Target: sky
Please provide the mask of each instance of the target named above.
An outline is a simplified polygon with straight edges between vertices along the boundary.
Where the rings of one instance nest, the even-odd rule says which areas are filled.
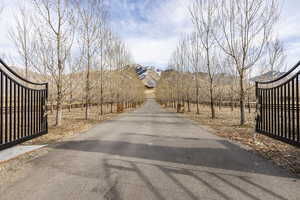
[[[135,62],[144,65],[149,65],[161,68],[165,68],[172,53],[175,49],[178,43],[180,36],[193,30],[188,11],[188,7],[190,0],[109,0],[110,4],[110,22],[113,30],[119,34],[129,49]],[[286,60],[288,67],[291,67],[300,60],[300,0],[282,0],[283,4],[280,21],[275,28],[276,35],[284,42],[287,58]],[[0,25],[1,29],[0,34],[0,55],[3,53],[10,54],[13,58],[16,54],[12,42],[8,39],[7,32],[8,27],[13,26],[13,16],[16,11],[18,6],[23,0],[0,0],[5,5],[5,9],[0,18]]]
[[[176,47],[179,39],[181,35],[192,31],[192,27],[187,7],[189,0],[112,0],[111,13],[111,21],[113,29],[118,32],[127,45],[135,61],[140,64],[147,65],[151,65],[162,68],[166,67],[170,56]]]

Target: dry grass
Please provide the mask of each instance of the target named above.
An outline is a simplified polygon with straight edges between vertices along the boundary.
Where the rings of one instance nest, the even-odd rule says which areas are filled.
[[[273,161],[278,165],[288,169],[294,173],[300,175],[300,149],[296,147],[266,136],[261,134],[257,134],[254,140],[255,113],[253,109],[252,109],[251,113],[246,112],[246,116],[247,122],[244,126],[239,126],[239,109],[235,107],[233,111],[229,107],[216,108],[216,113],[217,119],[210,119],[210,110],[209,106],[203,105],[200,106],[200,115],[195,115],[196,107],[194,104],[191,108],[192,112],[183,114],[184,116],[194,120],[198,122],[203,126],[220,136],[245,144],[261,154],[264,157]],[[176,111],[173,108],[172,111]]]

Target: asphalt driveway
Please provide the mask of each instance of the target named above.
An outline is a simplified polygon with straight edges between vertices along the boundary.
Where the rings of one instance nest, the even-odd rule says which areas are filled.
[[[170,113],[162,109],[155,101],[150,99],[140,108],[134,112],[123,114],[118,117],[100,124],[83,134],[68,141],[48,147],[50,152],[31,161],[16,172],[11,181],[1,183],[0,194],[0,200],[46,200],[107,199],[146,200],[155,199],[162,200],[167,199],[171,200],[220,199],[235,199],[240,200],[244,199],[265,200],[269,199],[294,200],[300,200],[300,180],[282,169],[275,166],[270,162],[232,142],[214,135],[203,129],[190,120],[185,119],[174,113]]]

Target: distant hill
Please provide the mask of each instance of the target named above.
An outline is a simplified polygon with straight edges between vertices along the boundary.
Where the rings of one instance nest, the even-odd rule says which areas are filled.
[[[161,71],[160,70],[155,68],[156,67],[148,66],[143,66],[138,64],[136,65],[135,66],[135,70],[140,80],[142,80],[142,81],[147,88],[155,88],[160,78]]]

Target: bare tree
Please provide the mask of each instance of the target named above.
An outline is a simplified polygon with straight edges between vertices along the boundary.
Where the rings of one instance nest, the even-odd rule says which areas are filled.
[[[72,105],[75,100],[75,98],[79,96],[78,93],[79,93],[78,91],[82,92],[80,87],[81,85],[78,79],[80,79],[80,73],[82,61],[82,57],[80,56],[75,58],[71,56],[67,59],[66,63],[68,67],[68,73],[66,77],[67,83],[68,81],[67,90],[68,100],[67,99],[69,106],[69,111],[71,111]]]
[[[124,104],[124,92],[127,91],[123,88],[125,87],[124,81],[125,83],[125,79],[123,79],[127,77],[126,73],[124,76],[124,71],[130,62],[130,55],[127,50],[125,44],[123,43],[119,40],[117,40],[115,44],[114,51],[114,57],[116,76],[115,82],[116,86],[116,100],[120,107],[121,106]]]
[[[64,82],[63,80],[66,67],[66,61],[70,55],[74,37],[74,22],[75,22],[72,8],[69,0],[33,0],[33,3],[37,11],[37,15],[35,27],[39,34],[39,42],[40,48],[38,50],[47,49],[47,52],[43,51],[42,57],[44,58],[43,62],[45,70],[50,73],[54,81],[56,89],[56,116],[55,125],[57,126],[61,125],[62,119],[62,107],[64,96]],[[37,51],[38,55],[40,53]]]
[[[183,94],[183,95],[182,99],[184,106],[186,101],[187,105],[187,111],[190,112],[191,112],[191,98],[192,98],[191,94],[193,87],[193,82],[189,81],[192,76],[191,72],[192,70],[190,65],[191,61],[190,56],[190,51],[189,53],[190,48],[189,45],[191,44],[190,41],[190,36],[188,35],[184,35],[186,36],[183,36],[181,44],[181,54],[180,58],[182,63],[182,70],[181,87]]]
[[[210,109],[211,107],[211,118],[213,119],[215,118],[214,97],[214,83],[216,76],[217,70],[219,65],[214,58],[216,58],[216,45],[215,38],[213,34],[214,32],[214,28],[216,27],[217,15],[216,16],[217,6],[216,1],[212,0],[195,0],[190,9],[191,18],[197,32],[197,36],[199,37],[199,40],[204,51],[205,66],[205,72],[207,72],[209,81]]]
[[[215,31],[216,40],[221,49],[233,60],[235,69],[237,71],[239,78],[240,123],[242,126],[245,122],[245,96],[246,92],[245,87],[245,80],[248,70],[256,65],[256,63],[260,60],[266,45],[271,35],[273,26],[278,17],[278,4],[277,0],[272,0],[268,1],[262,0],[222,0],[218,10],[219,17],[219,21],[218,25],[219,29]]]
[[[108,88],[109,92],[110,112],[113,113],[113,105],[114,95],[115,95],[113,91],[113,83],[114,75],[113,70],[115,69],[114,64],[114,53],[116,41],[116,37],[113,35],[112,31],[109,31],[108,29],[107,38],[107,46],[106,50],[108,67],[109,73],[109,84]]]
[[[199,79],[199,75],[201,64],[201,51],[199,38],[197,34],[197,32],[191,34],[189,48],[190,48],[189,53],[190,56],[188,57],[190,61],[192,72],[194,75],[195,82],[196,98],[196,110],[197,108],[196,114],[200,114],[199,105],[199,92],[200,88]]]
[[[100,78],[98,78],[98,82],[100,95],[99,98],[100,102],[100,111],[99,113],[101,116],[105,113],[103,113],[104,95],[104,77],[105,73],[106,63],[108,59],[106,59],[107,47],[107,39],[108,33],[107,29],[102,29],[100,32],[98,47],[100,51],[98,57],[98,70],[100,74]]]
[[[86,109],[85,114],[85,119],[88,120],[88,111],[90,102],[91,88],[92,90],[90,75],[92,66],[96,64],[96,58],[99,52],[101,57],[100,59],[102,63],[103,40],[103,32],[105,21],[105,11],[104,7],[103,0],[92,0],[83,5],[81,1],[77,1],[77,10],[79,14],[79,20],[80,22],[78,27],[79,35],[79,47],[81,51],[81,55],[83,56],[83,64],[86,68],[85,97],[85,105]]]
[[[274,79],[274,72],[277,71],[278,71],[284,67],[284,62],[286,57],[284,53],[284,49],[283,42],[281,42],[277,37],[276,39],[269,41],[268,41],[266,46],[267,46],[266,54],[267,64],[269,69],[272,73],[272,79]]]
[[[22,58],[24,67],[25,67],[25,78],[27,79],[29,78],[29,74],[28,72],[30,64],[30,61],[33,55],[34,47],[35,49],[34,42],[34,32],[35,34],[33,27],[31,23],[32,18],[28,9],[23,5],[23,6],[19,7],[18,11],[18,15],[15,16],[15,23],[16,21],[15,27],[11,27],[9,31],[9,36],[10,40],[14,43],[18,53],[21,58]]]
[[[184,36],[180,42],[179,42],[177,59],[178,59],[176,64],[178,73],[177,74],[177,80],[178,98],[179,96],[178,101],[180,105],[178,112],[181,112],[185,109],[181,109],[182,105],[184,108],[185,102],[186,91],[185,88],[185,81],[184,76],[188,69],[187,66],[187,42]]]

